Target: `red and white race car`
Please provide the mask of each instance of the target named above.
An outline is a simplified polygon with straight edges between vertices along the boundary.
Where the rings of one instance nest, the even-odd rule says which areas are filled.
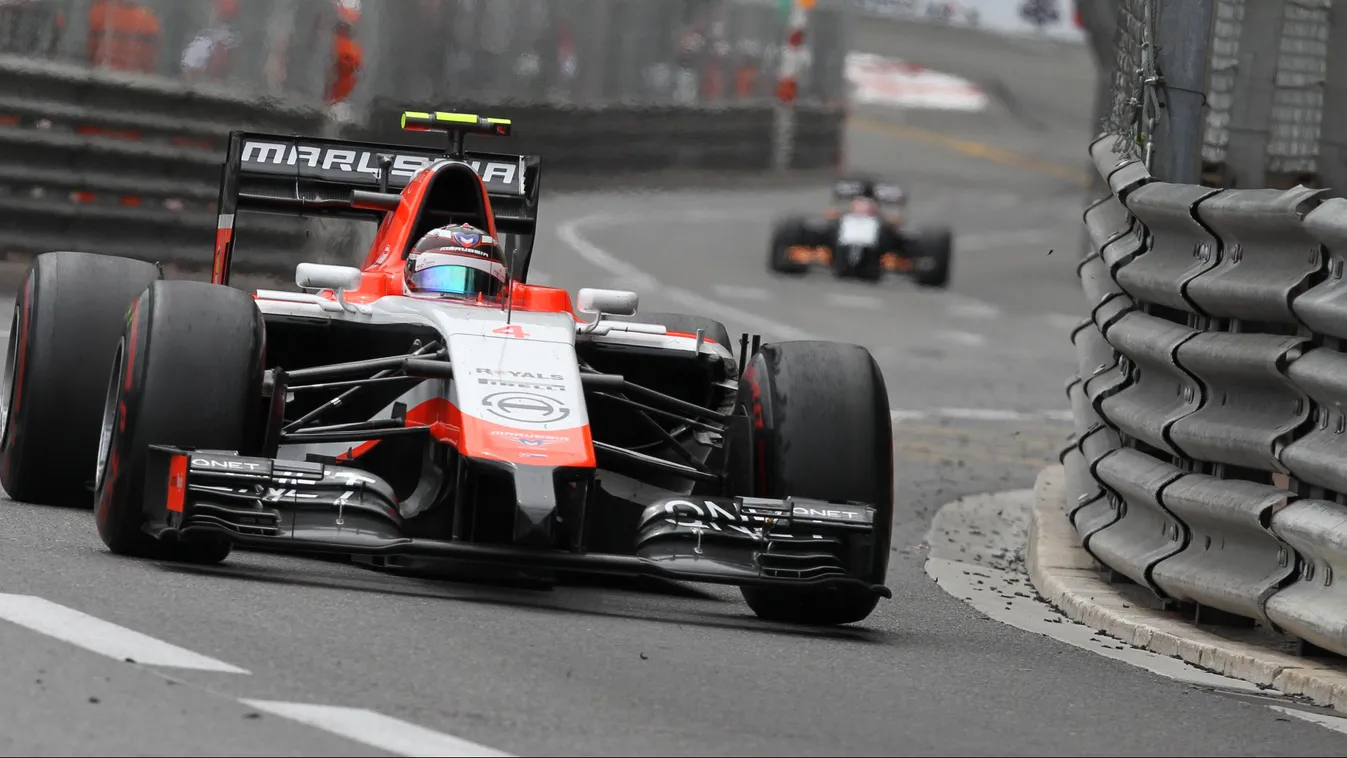
[[[114,553],[195,562],[224,561],[234,545],[352,556],[391,567],[412,559],[445,559],[559,577],[568,572],[646,575],[740,586],[748,605],[763,618],[821,624],[859,622],[884,598],[894,496],[888,396],[880,369],[864,347],[827,342],[762,343],[744,334],[736,348],[724,324],[695,315],[638,313],[636,293],[582,288],[574,305],[568,291],[526,283],[537,216],[542,161],[535,156],[464,152],[466,134],[508,135],[510,122],[461,114],[408,113],[403,127],[447,134],[447,150],[234,132],[226,159],[212,282],[167,280],[153,262],[83,253],[50,253],[37,257],[17,297],[6,368],[0,480],[15,500],[93,506],[99,535]],[[229,286],[236,217],[241,210],[364,218],[379,228],[361,267],[299,264],[295,291],[245,291]],[[403,289],[405,259],[423,233],[449,223],[468,223],[510,242],[507,285],[499,301],[469,302],[412,298]]]

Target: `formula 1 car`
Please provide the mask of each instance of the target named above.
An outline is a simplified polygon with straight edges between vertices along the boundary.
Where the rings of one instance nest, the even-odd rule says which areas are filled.
[[[68,251],[37,257],[17,298],[9,341],[0,450],[0,480],[15,500],[93,507],[98,534],[113,553],[186,562],[222,562],[234,546],[350,557],[384,568],[438,560],[553,579],[590,572],[737,585],[751,609],[764,619],[827,625],[864,620],[884,596],[893,511],[892,437],[885,381],[873,357],[860,346],[818,341],[770,343],[742,334],[737,357],[725,325],[699,316],[638,312],[635,292],[581,288],[574,308],[568,291],[526,283],[537,216],[542,161],[535,156],[464,152],[466,134],[509,134],[511,122],[460,114],[408,113],[403,128],[446,133],[451,145],[438,149],[234,132],[225,161],[212,281],[165,280],[155,263]],[[365,218],[379,227],[361,267],[300,263],[295,274],[301,292],[229,287],[237,215],[249,211]],[[463,221],[510,240],[503,303],[415,298],[404,293],[403,267],[411,246],[428,230]]]
[[[802,274],[815,265],[829,266],[837,277],[877,281],[886,273],[903,274],[923,286],[943,288],[948,286],[952,256],[952,232],[945,228],[917,230],[904,226],[905,194],[899,186],[864,175],[842,177],[833,186],[833,205],[819,218],[792,216],[777,220],[769,249],[768,264],[770,269],[785,274]]]

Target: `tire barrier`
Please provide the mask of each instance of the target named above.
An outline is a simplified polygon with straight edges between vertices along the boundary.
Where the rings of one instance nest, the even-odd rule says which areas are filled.
[[[1347,566],[1347,291],[1343,270],[1347,252],[1347,202],[1310,188],[1228,190],[1155,181],[1141,162],[1115,153],[1112,135],[1090,145],[1095,167],[1111,190],[1082,214],[1091,245],[1077,270],[1092,315],[1072,333],[1080,372],[1066,384],[1076,426],[1062,458],[1071,494],[1070,518],[1084,547],[1107,569],[1153,592],[1159,601],[1232,623],[1262,626],[1328,651],[1347,656],[1347,586],[1334,580]]]

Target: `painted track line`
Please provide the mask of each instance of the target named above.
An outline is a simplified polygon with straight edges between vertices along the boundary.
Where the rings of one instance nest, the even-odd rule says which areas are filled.
[[[1341,733],[1347,734],[1347,718],[1329,714],[1308,711],[1284,706],[1270,705],[1269,708],[1279,712],[1326,728]]]
[[[452,757],[483,756],[509,756],[510,754],[365,709],[278,701],[240,699],[242,703],[253,708],[316,728],[386,751],[405,756],[447,756]]]
[[[1047,314],[1043,317],[1052,327],[1069,331],[1075,329],[1085,320],[1086,316],[1074,316],[1067,314],[1055,313]]]
[[[771,300],[771,293],[761,287],[717,284],[711,287],[716,295],[722,298],[761,301]]]
[[[1091,173],[1076,167],[1059,164],[979,142],[956,138],[940,133],[914,127],[883,122],[864,117],[854,117],[850,120],[854,126],[866,131],[924,144],[973,158],[985,160],[1003,166],[1028,171],[1087,188],[1091,181]]]
[[[952,408],[947,407],[927,410],[895,409],[890,412],[892,422],[897,423],[944,418],[949,419],[971,421],[1008,422],[1039,422],[1046,421],[1069,423],[1073,420],[1072,412],[1068,410],[1017,411],[996,409]]]
[[[934,333],[936,337],[944,341],[967,347],[981,347],[985,345],[987,341],[986,337],[977,333],[958,330],[944,330]]]
[[[735,322],[767,337],[790,340],[815,340],[820,338],[800,329],[734,307],[687,290],[663,284],[656,277],[628,262],[620,259],[586,239],[580,232],[580,228],[587,225],[619,223],[625,220],[603,213],[597,213],[569,220],[561,224],[557,230],[558,237],[588,263],[621,278],[639,284],[637,288],[662,295],[666,299],[723,321]]]
[[[957,318],[984,319],[996,318],[1002,315],[1001,309],[989,303],[969,298],[959,298],[947,304],[946,309],[949,315]]]
[[[875,296],[840,292],[829,292],[824,295],[824,302],[832,306],[851,309],[874,310],[882,310],[884,306],[883,300]]]
[[[247,670],[199,654],[36,596],[9,594],[0,594],[0,618],[42,634],[117,660],[156,666],[240,674],[250,674]]]

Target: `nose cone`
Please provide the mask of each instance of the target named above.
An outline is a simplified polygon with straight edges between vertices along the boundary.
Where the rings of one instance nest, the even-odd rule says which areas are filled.
[[[514,517],[513,542],[519,546],[541,548],[553,548],[557,546],[557,512],[558,502],[553,467],[518,466],[515,471],[516,504]]]

